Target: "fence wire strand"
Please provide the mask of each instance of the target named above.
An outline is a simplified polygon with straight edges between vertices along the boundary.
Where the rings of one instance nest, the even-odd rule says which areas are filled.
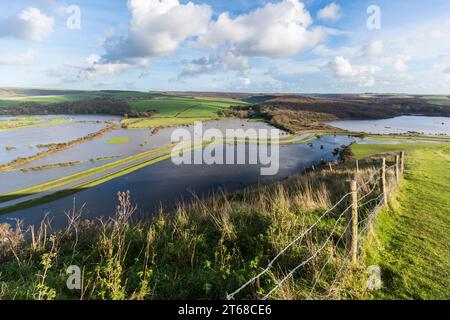
[[[375,197],[362,203],[360,202],[366,199],[376,191],[379,186],[378,182],[382,178],[378,169],[376,172],[366,181],[362,182],[356,191],[358,193],[373,182],[375,182],[365,194],[358,198],[358,207],[363,208],[376,201],[376,204],[365,217],[363,220],[359,221],[357,225],[359,230],[358,236],[364,235],[378,212],[384,205],[384,192]],[[327,210],[299,236],[292,241],[274,257],[262,271],[253,277],[232,293],[227,295],[226,300],[232,300],[239,293],[251,284],[264,275],[272,268],[277,260],[290,248],[305,237],[309,233],[330,213],[340,205],[348,196],[352,195],[352,191],[345,195],[329,209]],[[279,281],[270,291],[261,298],[261,300],[266,300],[279,288],[301,268],[317,257],[326,247],[332,238],[338,228],[339,222],[352,207],[351,204],[340,214],[335,223],[332,230],[320,247],[305,260],[304,260]],[[326,267],[332,259],[334,252],[337,252],[339,244],[344,238],[353,221],[349,220],[344,230],[334,246],[327,260],[321,268],[317,276],[314,277],[314,281],[307,298],[311,298],[317,286]],[[342,266],[338,270],[334,279],[328,290],[328,296],[330,295],[344,269],[348,266],[350,260],[349,258],[350,252],[346,252]],[[398,163],[390,166],[385,166],[385,171],[398,168]],[[394,178],[394,185],[398,185],[397,184]]]

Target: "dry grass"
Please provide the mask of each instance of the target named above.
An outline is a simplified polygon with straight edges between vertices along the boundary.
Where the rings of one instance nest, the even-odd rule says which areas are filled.
[[[313,223],[348,191],[347,180],[354,176],[354,169],[348,165],[334,171],[318,170],[280,182],[249,189],[233,194],[217,194],[206,201],[197,199],[190,203],[180,203],[174,213],[161,212],[150,221],[133,221],[134,210],[129,193],[118,193],[119,203],[115,218],[98,221],[85,221],[81,219],[82,208],[68,213],[68,227],[57,233],[50,233],[51,221],[45,220],[38,229],[23,230],[19,221],[14,228],[2,224],[0,233],[0,298],[37,299],[221,299],[261,271],[274,256]],[[237,298],[259,298],[270,290],[276,282],[321,246],[332,231],[334,224],[338,226],[323,251],[270,298],[295,299],[334,297],[337,285],[334,281],[345,258],[345,248],[341,240],[345,230],[345,223],[337,220],[346,205],[345,201],[331,212],[303,239],[294,245],[276,262],[271,271],[241,293]],[[83,283],[81,290],[68,290],[66,286],[66,268],[71,265],[81,266]],[[358,181],[366,181],[375,172],[371,162],[359,172]],[[369,190],[370,185],[361,190],[362,194]]]

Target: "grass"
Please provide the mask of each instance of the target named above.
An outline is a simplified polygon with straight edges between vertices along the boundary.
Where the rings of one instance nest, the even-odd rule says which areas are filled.
[[[243,101],[231,99],[224,99],[201,97],[189,97],[167,96],[158,96],[151,99],[135,100],[130,102],[133,108],[137,111],[146,111],[153,110],[157,112],[157,118],[170,118],[174,117],[181,118],[212,117],[217,117],[220,110],[234,106],[247,104]]]
[[[3,131],[15,130],[19,129],[30,128],[42,127],[53,126],[62,124],[67,123],[72,121],[72,119],[66,118],[60,118],[54,117],[56,118],[45,119],[46,121],[37,117],[19,117],[14,120],[0,120],[0,132]]]
[[[199,122],[212,120],[214,118],[203,118],[199,117],[187,118],[161,118],[148,118],[130,119],[126,119],[121,122],[123,126],[129,129],[135,129],[154,128],[165,127],[178,126],[182,125],[184,126],[193,124],[194,122],[201,121]]]
[[[82,221],[76,208],[70,215],[67,229],[51,236],[45,233],[46,222],[32,234],[18,227],[14,231],[4,224],[0,229],[0,251],[0,299],[222,299],[264,268],[271,259],[293,239],[308,228],[328,208],[346,192],[346,179],[353,175],[354,171],[343,168],[332,173],[328,171],[316,171],[281,182],[255,188],[229,195],[219,194],[208,200],[196,200],[190,204],[180,204],[175,213],[164,212],[150,220],[133,221],[134,207],[129,193],[119,193],[119,204],[115,217],[102,223]],[[301,241],[290,248],[273,267],[272,272],[265,275],[255,284],[240,294],[237,298],[254,299],[266,294],[287,272],[318,249],[335,225],[339,226],[333,239],[316,259],[302,269],[273,295],[271,299],[305,299],[311,295],[315,298],[335,297],[335,293],[330,293],[337,272],[341,267],[345,250],[340,242],[344,223],[339,224],[339,218],[345,203],[327,216]],[[65,284],[67,279],[66,268],[71,265],[78,265],[83,272],[83,290],[68,290]],[[373,173],[373,169],[361,170],[360,179],[365,179]],[[321,267],[331,257],[325,272],[321,272]],[[317,280],[318,284],[312,293],[311,284]],[[30,242],[24,241],[25,236],[29,238]]]
[[[115,138],[110,138],[106,141],[110,144],[115,145],[123,144],[129,142],[129,137],[113,137]]]
[[[72,94],[56,95],[34,96],[24,96],[18,97],[4,98],[0,100],[0,106],[13,106],[18,105],[24,103],[34,103],[47,104],[56,103],[71,102],[75,101],[93,99],[99,97],[99,95],[95,93],[86,93],[84,94]]]
[[[406,174],[401,184],[400,191],[396,192],[388,208],[381,212],[375,224],[374,232],[365,245],[363,255],[365,265],[380,265],[382,273],[382,278],[384,285],[382,290],[369,292],[362,290],[361,298],[380,299],[450,299],[450,252],[448,246],[450,242],[450,183],[448,178],[450,174],[450,144],[431,144],[415,143],[417,144],[385,145],[354,145],[354,151],[360,158],[370,154],[394,151],[402,149],[407,151],[406,162]]]

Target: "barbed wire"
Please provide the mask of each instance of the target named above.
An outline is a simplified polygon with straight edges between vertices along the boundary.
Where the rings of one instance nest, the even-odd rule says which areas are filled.
[[[305,265],[310,261],[317,257],[320,252],[324,249],[336,230],[339,222],[344,215],[348,210],[352,208],[352,204],[343,211],[336,221],[332,230],[330,234],[319,249],[308,258],[298,265],[287,274],[282,280],[278,282],[276,286],[265,295],[261,300],[267,300],[268,297],[274,292],[288,279],[299,269]]]
[[[245,283],[242,286],[232,293],[227,295],[227,300],[233,299],[235,295],[244,289],[262,276],[269,271],[277,259],[281,256],[291,247],[306,236],[326,215],[332,211],[346,199],[351,193],[349,192],[342,197],[334,206],[323,213],[311,226],[298,237],[288,244],[284,249],[279,252],[275,258],[271,260],[265,269]]]
[[[337,248],[339,244],[343,239],[346,234],[347,231],[350,226],[352,221],[350,219],[349,221],[347,224],[347,225],[342,233],[342,234],[337,241],[329,257],[322,267],[317,277],[316,277],[309,294],[308,298],[311,299],[313,293],[318,282],[319,282],[320,278],[323,273],[325,269],[325,268],[331,260],[333,256],[333,253],[337,251]]]
[[[270,271],[276,261],[290,248],[305,237],[309,233],[321,222],[323,218],[339,206],[352,192],[345,194],[345,195],[329,209],[325,211],[322,215],[299,236],[292,241],[277,254],[268,264],[263,270],[253,277],[232,293],[227,295],[227,300],[232,300],[236,295],[265,274]],[[267,294],[262,297],[262,300],[266,300],[279,288],[283,285],[283,283],[294,275],[296,271],[307,264],[319,255],[324,249],[335,233],[339,222],[348,210],[352,208],[351,204],[338,217],[331,232],[320,247],[320,248],[310,255],[307,259],[303,261],[288,273],[282,280],[278,281],[275,287],[270,290]],[[309,294],[310,299],[326,266],[331,260],[333,254],[344,237],[351,224],[351,219],[347,224],[342,234],[337,241],[329,257],[321,269],[318,275],[315,279]],[[360,230],[359,234],[364,234],[367,230],[370,224],[366,221],[372,220],[384,203],[383,199],[377,204],[366,217],[358,223],[358,227],[365,226]],[[368,180],[363,182],[356,190],[358,192],[369,185],[370,183],[382,179],[378,170]],[[339,275],[349,262],[348,255],[350,254],[347,252],[344,263],[338,271],[336,276],[330,287],[329,294],[340,277]],[[358,204],[358,207],[364,207],[383,198],[385,193],[381,193],[377,197]],[[375,182],[370,190],[359,198],[358,202],[367,198],[374,193],[378,186]],[[385,167],[386,171],[390,169],[397,168],[397,164]]]

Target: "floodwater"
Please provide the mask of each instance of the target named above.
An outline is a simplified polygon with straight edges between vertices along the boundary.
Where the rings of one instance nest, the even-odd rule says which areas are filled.
[[[178,128],[164,128],[153,134],[153,129],[132,130],[120,129],[108,133],[103,136],[58,152],[16,168],[11,171],[0,173],[0,193],[7,193],[23,189],[27,187],[44,183],[50,181],[140,153],[162,147],[170,145],[172,132]],[[39,143],[43,144],[69,141],[99,130],[105,126],[104,121],[111,120],[117,120],[121,118],[108,116],[70,116],[75,122],[54,126],[24,129],[0,132],[0,163],[7,163],[17,158],[33,155],[43,150],[34,146]],[[271,129],[272,127],[266,123],[254,122],[238,119],[203,122],[203,129],[217,128],[223,133],[227,129]],[[75,166],[37,171],[23,172],[19,169],[61,163],[74,162],[79,161],[84,163]],[[122,144],[112,144],[108,142],[110,138],[128,137],[129,141]],[[11,145],[15,146],[17,150],[6,151],[2,144],[6,146]],[[93,162],[89,160],[100,158],[111,158],[105,161]],[[193,126],[185,127],[193,136]],[[102,121],[102,123],[87,123],[78,121]]]
[[[28,157],[48,149],[36,147],[40,144],[45,145],[55,143],[62,143],[77,139],[100,130],[106,126],[106,124],[93,122],[83,123],[76,121],[50,126],[35,127],[4,131],[0,131],[0,164],[6,164],[19,157]],[[12,147],[15,149],[7,150],[7,147]]]
[[[450,135],[450,117],[437,117],[415,116],[401,116],[395,118],[379,120],[353,120],[331,121],[327,122],[329,125],[346,130],[354,132],[363,132],[371,134],[396,134],[412,132],[416,132],[426,134],[441,134]]]
[[[13,219],[22,219],[25,226],[40,223],[47,213],[52,220],[53,228],[61,228],[66,224],[67,220],[64,212],[69,212],[75,203],[76,208],[83,207],[83,218],[89,218],[108,217],[114,215],[116,205],[116,192],[130,190],[133,201],[138,207],[138,215],[152,216],[161,206],[169,210],[173,209],[175,204],[182,200],[187,201],[194,196],[205,197],[219,191],[234,191],[250,186],[277,180],[281,180],[301,172],[308,167],[319,164],[322,160],[329,161],[336,160],[339,156],[332,152],[337,148],[355,142],[355,138],[328,135],[306,144],[297,144],[280,146],[280,155],[278,160],[279,172],[273,176],[260,176],[261,165],[174,165],[170,159],[149,166],[100,185],[94,188],[82,191],[74,195],[59,199],[53,202],[31,208],[6,215],[0,216],[0,222],[9,222]],[[252,152],[247,145],[247,153]]]
[[[189,201],[195,195],[203,197],[219,191],[233,191],[261,183],[280,180],[301,172],[308,167],[319,164],[322,160],[329,161],[335,160],[339,157],[333,152],[335,149],[354,142],[367,143],[375,143],[350,137],[327,135],[309,143],[284,145],[280,146],[279,173],[273,176],[260,176],[261,165],[184,165],[178,166],[167,160],[151,165],[95,187],[46,204],[0,216],[0,223],[16,219],[24,220],[24,226],[40,223],[46,214],[51,217],[55,228],[63,227],[67,220],[65,213],[73,209],[74,199],[77,208],[83,207],[83,218],[108,217],[114,215],[117,192],[129,190],[140,215],[150,216],[161,207],[171,210],[178,201]],[[0,194],[10,192],[52,180],[142,152],[169,145],[173,131],[178,128],[165,128],[155,132],[151,129],[133,130],[119,129],[108,133],[103,136],[37,160],[9,172],[0,173]],[[71,141],[105,127],[105,121],[119,121],[120,117],[104,116],[69,116],[73,122],[65,123],[60,125],[0,132],[0,163],[6,163],[18,157],[33,155],[42,150],[37,149],[36,145]],[[348,130],[378,134],[395,133],[404,133],[410,131],[432,134],[450,134],[450,117],[440,117],[405,116],[391,119],[364,121],[331,121],[331,125]],[[234,120],[212,121],[203,123],[203,129],[215,128],[223,132],[227,129],[272,129],[267,123]],[[83,161],[82,165],[41,171],[21,172],[21,168],[74,161]],[[108,139],[127,137],[129,142],[121,144],[110,144]],[[98,162],[91,162],[90,160],[104,157],[114,157],[114,159]],[[15,146],[14,150],[6,151],[5,146]],[[193,126],[185,128],[193,135]],[[247,145],[247,154],[254,151],[249,150]],[[289,136],[284,132],[282,138]],[[0,120],[12,118],[0,117]],[[396,143],[394,142],[380,142],[376,143]]]

